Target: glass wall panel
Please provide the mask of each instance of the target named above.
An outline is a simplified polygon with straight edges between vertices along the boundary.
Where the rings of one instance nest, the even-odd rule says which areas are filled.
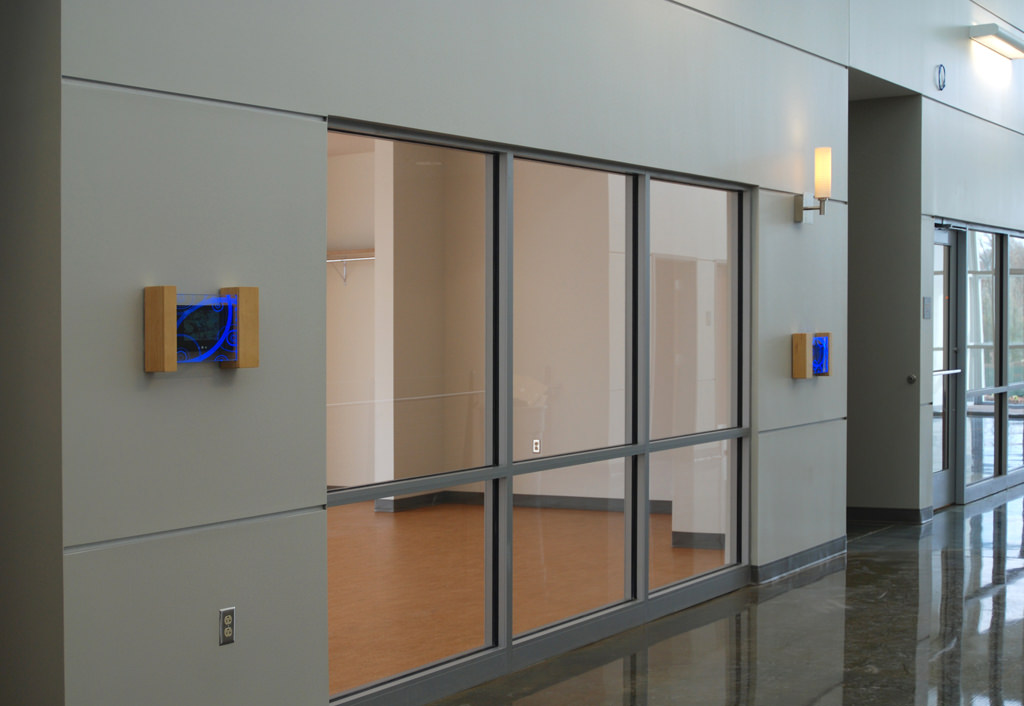
[[[489,156],[472,152],[335,133],[328,134],[327,295],[327,486],[346,487],[482,466],[490,462],[485,449],[487,414],[486,320]]]
[[[624,444],[626,424],[626,301],[627,179],[623,175],[517,159],[514,168],[514,324],[513,455],[516,460]]]
[[[997,340],[996,251],[995,235],[971,230],[968,234],[967,296],[967,340],[968,346],[967,371],[967,389],[972,390],[992,387],[998,384],[995,354]]]
[[[1008,384],[1024,383],[1024,238],[1010,236],[1008,242],[1009,277],[1008,288]]]
[[[1007,328],[1008,384],[1024,383],[1024,237],[1008,236],[1008,241]],[[1007,472],[1014,471],[1024,466],[1024,386],[1010,389],[1008,394],[1007,443]]]
[[[732,192],[654,180],[650,183],[651,292],[651,395],[651,438],[664,438],[737,425],[737,292],[738,196]]]
[[[1024,466],[1024,387],[1010,387],[1007,399],[1007,435],[1006,466],[1007,472],[1012,472]]]
[[[485,543],[484,486],[478,483],[420,495],[349,504],[328,508],[328,595],[330,692],[334,694],[485,646]]]
[[[1002,395],[968,391],[966,409],[965,453],[965,471],[967,483],[974,483],[994,476],[996,472],[995,464],[996,452],[996,412],[998,408],[998,402]]]
[[[949,280],[948,274],[950,246],[935,243],[933,247],[933,343],[932,370],[940,373],[951,367],[947,358],[947,323],[949,319]],[[933,472],[939,472],[949,467],[947,454],[949,445],[947,440],[949,431],[948,419],[946,414],[950,380],[949,376],[942,374],[932,376],[933,421],[932,426],[932,446]]]
[[[623,600],[625,595],[624,572],[624,495],[626,480],[626,460],[615,460],[516,476],[514,480],[513,511],[513,632],[519,634],[576,616]]]
[[[652,590],[734,563],[736,554],[736,519],[735,512],[736,482],[735,441],[723,441],[653,453],[650,457],[650,498],[649,585]]]

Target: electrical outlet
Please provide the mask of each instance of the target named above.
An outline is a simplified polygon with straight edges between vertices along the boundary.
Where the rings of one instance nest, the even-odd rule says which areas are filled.
[[[538,439],[534,439],[532,445],[533,453],[537,454],[541,453],[541,441]]]
[[[219,644],[220,646],[231,644],[234,642],[236,631],[235,607],[224,608],[219,611],[219,629],[220,633]]]

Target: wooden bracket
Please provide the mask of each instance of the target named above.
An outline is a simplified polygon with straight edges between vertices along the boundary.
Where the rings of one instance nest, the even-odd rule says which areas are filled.
[[[797,379],[805,379],[813,377],[813,334],[807,333],[794,333],[792,336],[792,378]]]
[[[236,300],[237,359],[233,361],[225,361],[220,363],[221,368],[255,368],[259,366],[259,292],[257,287],[230,287],[220,289],[220,295],[234,295]]]
[[[144,364],[146,372],[173,372],[177,370],[176,321],[176,286],[151,286],[144,289]]]

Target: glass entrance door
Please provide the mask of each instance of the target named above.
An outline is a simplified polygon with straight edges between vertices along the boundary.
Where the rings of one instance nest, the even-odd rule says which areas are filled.
[[[938,226],[935,231],[933,254],[933,357],[932,392],[933,508],[952,503],[965,504],[1024,482],[1024,234],[984,230],[960,226]]]
[[[931,309],[933,323],[932,386],[933,413],[932,421],[933,507],[937,509],[957,501],[957,443],[958,397],[962,376],[958,361],[956,301],[956,244],[952,233],[946,229],[937,229],[933,253],[933,291]]]

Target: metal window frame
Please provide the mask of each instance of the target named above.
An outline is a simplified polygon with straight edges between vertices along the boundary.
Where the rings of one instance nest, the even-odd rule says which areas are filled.
[[[751,419],[749,380],[751,368],[751,224],[755,191],[748,186],[629,164],[348,119],[333,117],[327,119],[328,131],[474,151],[489,156],[488,206],[490,217],[487,250],[487,410],[485,447],[492,465],[329,491],[327,508],[395,495],[429,492],[467,483],[485,482],[486,562],[486,645],[482,650],[452,658],[330,697],[330,704],[389,704],[398,701],[429,701],[650,621],[749,584],[749,491]],[[516,158],[624,174],[627,178],[627,204],[626,309],[627,444],[514,462],[511,394],[513,371],[513,177]],[[649,219],[651,178],[732,192],[737,195],[735,348],[738,410],[735,427],[656,440],[649,439],[650,244]],[[512,487],[515,476],[621,458],[626,463],[624,580],[623,601],[516,637],[512,627]],[[648,577],[649,525],[649,458],[651,453],[733,439],[736,452],[734,497],[736,544],[734,563],[650,594]]]
[[[949,231],[949,243],[955,250],[957,261],[957,346],[962,357],[958,366],[966,369],[969,348],[966,333],[968,263],[967,252],[967,240],[974,231],[994,236],[995,275],[994,290],[996,341],[994,353],[997,385],[969,390],[973,394],[994,394],[995,449],[994,453],[995,473],[993,477],[969,484],[965,460],[962,456],[965,448],[967,387],[966,373],[962,377],[955,394],[962,407],[957,413],[955,423],[958,475],[955,481],[955,500],[957,504],[967,504],[1024,483],[1024,467],[1008,468],[1008,398],[1010,393],[1018,389],[1024,389],[1024,383],[1010,383],[1008,379],[1009,323],[1009,237],[1024,237],[1022,232],[980,224],[943,219],[935,219],[935,227]]]

